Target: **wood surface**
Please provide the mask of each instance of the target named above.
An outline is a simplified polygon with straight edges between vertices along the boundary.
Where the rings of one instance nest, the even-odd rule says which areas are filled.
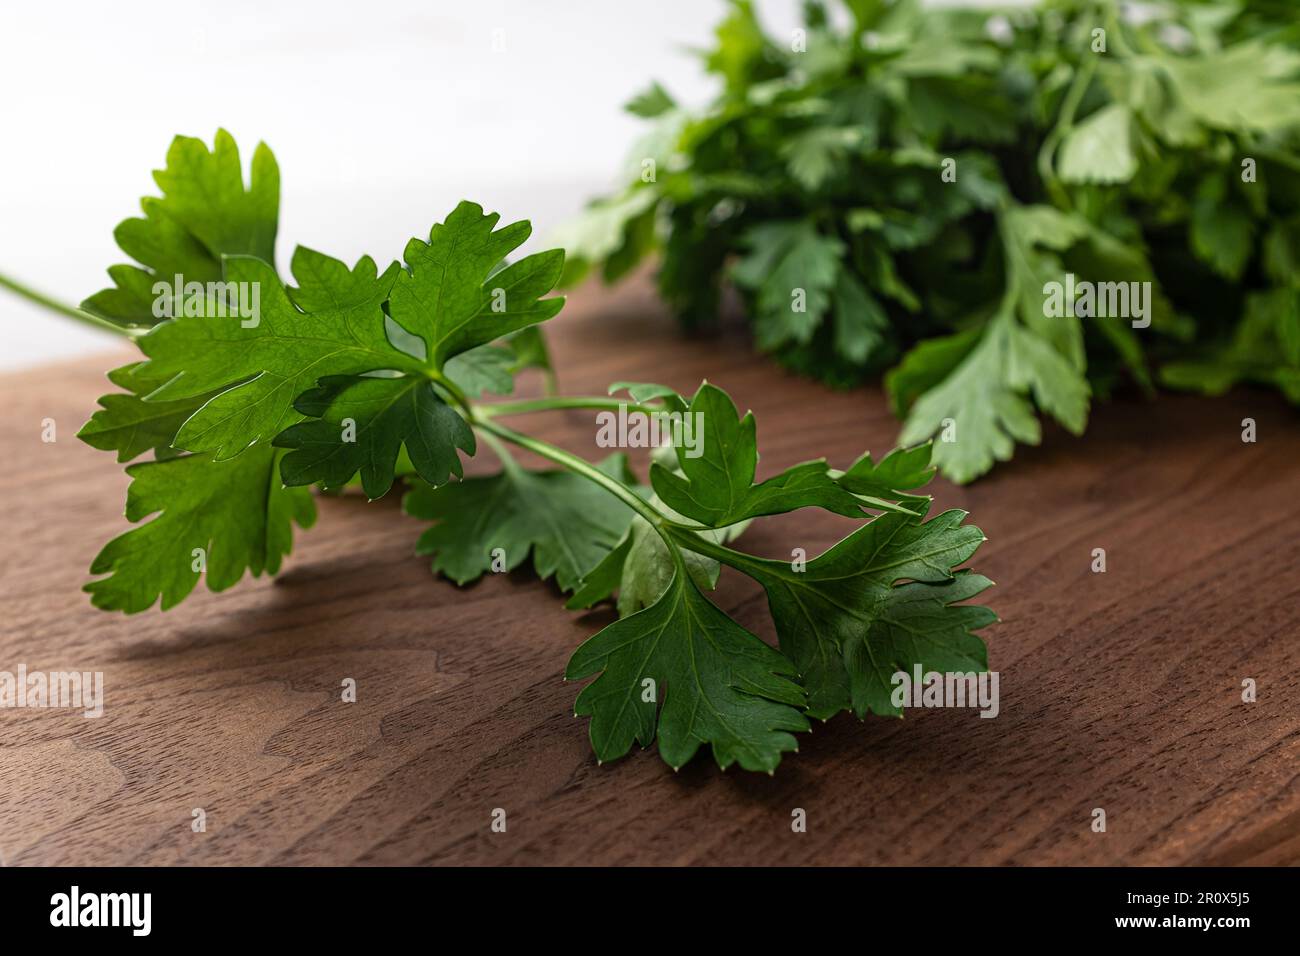
[[[936,481],[938,506],[966,508],[990,538],[973,563],[999,585],[985,596],[1003,620],[986,632],[991,666],[1001,673],[1001,716],[989,720],[970,710],[916,710],[904,720],[835,718],[806,738],[773,777],[717,769],[706,754],[675,774],[650,750],[598,767],[561,671],[573,647],[613,618],[608,607],[581,616],[564,610],[557,591],[521,572],[460,589],[434,577],[412,548],[421,528],[391,501],[321,500],[318,527],[302,534],[278,579],[247,579],[222,595],[200,590],[177,609],[128,617],[94,610],[80,589],[97,548],[121,530],[126,478],[112,457],[73,438],[124,353],[0,378],[5,525],[0,572],[0,670],[103,670],[106,714],[97,720],[60,710],[0,710],[0,851],[6,864],[1280,864],[1300,861],[1300,613],[1300,417],[1269,393],[1244,390],[1217,401],[1169,394],[1152,403],[1130,397],[1097,407],[1084,439],[1049,430],[1045,441],[966,489]],[[614,291],[585,287],[550,326],[564,392],[600,394],[612,379],[662,381],[688,391],[706,376],[758,414],[761,477],[811,456],[843,468],[864,449],[887,450],[898,429],[878,388],[835,394],[753,355],[738,332],[683,338],[642,281]],[[810,511],[763,521],[741,541],[748,550],[773,556],[825,548],[845,530],[840,519]],[[758,586],[727,571],[715,599],[766,640],[774,635]],[[593,412],[529,416],[528,430],[594,458]],[[1258,442],[1241,442],[1242,418],[1257,419]],[[339,700],[343,678],[357,679],[357,703]],[[40,441],[42,418],[56,419],[58,441]],[[1107,549],[1107,573],[1090,571],[1095,547]],[[792,809],[807,811],[807,833],[791,832]],[[490,831],[491,812],[506,809],[507,832]],[[1256,679],[1258,702],[1243,703],[1241,682]],[[191,831],[192,809],[206,810],[206,833]],[[1092,832],[1094,807],[1106,809],[1107,832]]]

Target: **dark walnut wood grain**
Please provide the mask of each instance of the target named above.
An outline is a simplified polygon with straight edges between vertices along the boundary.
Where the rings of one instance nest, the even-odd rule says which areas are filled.
[[[220,595],[199,591],[176,610],[127,617],[95,611],[80,590],[96,549],[127,526],[121,516],[127,481],[117,463],[74,439],[119,355],[0,378],[5,513],[0,668],[103,670],[107,712],[99,721],[56,710],[0,710],[0,854],[11,864],[710,864],[1020,864],[1293,863],[1300,859],[1300,672],[1297,649],[1300,549],[1300,419],[1271,394],[1244,390],[1218,401],[1173,396],[1100,405],[1084,439],[1056,433],[967,489],[936,482],[938,506],[967,508],[989,537],[975,564],[999,584],[986,598],[1003,620],[987,632],[992,667],[1001,673],[1001,716],[989,721],[972,710],[918,710],[903,720],[837,718],[816,728],[773,777],[717,770],[706,754],[675,775],[651,750],[597,767],[561,671],[572,648],[613,617],[608,608],[581,616],[565,611],[556,590],[520,572],[461,589],[433,577],[412,548],[421,528],[391,501],[321,500],[318,527],[303,535],[279,578],[248,580]],[[734,335],[684,339],[642,283],[613,292],[587,287],[551,326],[564,391],[600,393],[612,379],[663,381],[690,390],[706,375],[758,413],[762,476],[812,456],[843,467],[864,449],[887,450],[898,428],[878,388],[838,394],[785,374]],[[823,549],[845,529],[838,518],[807,512],[759,523],[743,545],[770,556]],[[774,634],[758,587],[728,571],[716,600],[767,640]],[[529,429],[594,457],[593,412],[529,416]],[[1259,442],[1242,444],[1240,421],[1257,419]],[[1107,549],[1108,573],[1090,572],[1095,547]],[[342,703],[340,682],[357,680],[358,702]],[[45,417],[57,420],[58,442],[39,440]],[[1093,807],[1107,810],[1107,833],[1091,831]],[[1258,702],[1242,703],[1241,681],[1257,680]],[[791,832],[794,807],[807,810],[807,833]],[[191,832],[192,809],[206,810],[207,832]],[[505,834],[489,828],[496,807],[508,811]]]

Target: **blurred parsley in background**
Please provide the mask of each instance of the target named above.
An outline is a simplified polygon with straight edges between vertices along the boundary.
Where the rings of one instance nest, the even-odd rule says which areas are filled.
[[[690,111],[656,83],[627,105],[650,126],[631,152],[626,191],[596,201],[555,239],[569,250],[568,283],[595,269],[607,282],[621,278],[650,253],[658,253],[660,294],[687,326],[715,321],[725,283],[740,291],[757,345],[796,370],[844,387],[883,373],[907,445],[955,427],[958,441],[935,443],[934,460],[952,480],[969,481],[1012,455],[1016,443],[1038,443],[1043,414],[1077,434],[1086,427],[1090,402],[1123,381],[1219,393],[1242,381],[1272,386],[1300,404],[1300,79],[1300,26],[1291,0],[1136,5],[1066,0],[1004,10],[923,8],[917,0],[848,0],[841,6],[805,3],[805,27],[785,37],[767,34],[748,0],[735,0],[703,59],[722,89],[708,108]],[[1148,329],[1123,319],[1046,315],[1044,286],[1068,274],[1086,282],[1152,283]]]

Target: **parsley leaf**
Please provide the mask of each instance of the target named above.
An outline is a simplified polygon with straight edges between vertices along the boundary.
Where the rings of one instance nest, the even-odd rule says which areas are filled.
[[[649,88],[636,96],[623,107],[630,113],[648,119],[659,116],[675,108],[676,104],[674,100],[658,82],[653,82]]]
[[[696,450],[683,441],[675,446],[680,475],[655,462],[651,468],[651,482],[657,495],[672,509],[711,528],[725,527],[756,516],[776,514],[814,505],[847,516],[862,516],[861,504],[831,479],[825,460],[805,462],[757,485],[753,483],[757,463],[756,428],[752,412],[740,418],[727,393],[706,383],[698,389],[686,413],[686,421],[703,428]]]
[[[203,315],[185,315],[161,324],[139,340],[140,349],[149,357],[150,375],[168,380],[148,400],[178,400],[216,389],[224,389],[185,422],[176,438],[177,447],[196,452],[213,452],[218,460],[234,457],[251,444],[269,439],[299,417],[292,407],[296,397],[327,376],[417,367],[413,360],[388,345],[381,306],[398,272],[396,264],[380,275],[370,257],[363,257],[351,271],[336,261],[301,248],[294,256],[293,271],[301,285],[293,299],[267,263],[247,257],[226,259],[226,278],[259,290],[260,314],[252,328],[238,315],[214,316],[211,302]],[[314,309],[305,312],[294,300]]]
[[[1138,164],[1131,138],[1132,112],[1126,105],[1117,103],[1102,108],[1090,116],[1071,131],[1063,141],[1059,163],[1060,177],[1067,182],[1086,183],[1117,183],[1129,181],[1136,173]]]
[[[544,299],[562,276],[564,255],[560,249],[533,254],[494,273],[495,267],[530,236],[531,225],[521,221],[496,230],[499,214],[485,215],[479,205],[463,201],[442,223],[432,227],[428,243],[413,238],[406,247],[405,258],[409,271],[402,271],[392,289],[389,314],[406,331],[424,340],[430,368],[441,371],[451,357],[553,317],[563,305],[563,298]]]
[[[971,632],[996,620],[986,608],[948,605],[978,593],[992,583],[979,576],[960,576],[961,586],[952,585],[955,567],[970,557],[985,538],[978,528],[962,524],[965,512],[951,510],[924,522],[906,514],[886,514],[863,526],[798,571],[789,562],[731,557],[738,568],[759,581],[766,591],[782,649],[796,665],[808,694],[808,714],[822,719],[851,706],[860,717],[868,710],[887,715],[899,713],[889,702],[889,676],[920,662],[925,670],[985,670],[983,642]],[[895,586],[906,579],[918,583]],[[975,668],[961,665],[978,662]]]
[[[149,381],[143,373],[146,364],[137,362],[109,372],[109,380],[128,391],[104,395],[99,400],[101,407],[80,430],[77,437],[99,450],[117,450],[119,463],[129,461],[148,451],[158,449],[169,450],[174,437],[184,422],[217,393],[209,392],[173,401],[145,401],[140,394],[153,391],[159,383]]]
[[[222,591],[238,582],[246,570],[254,576],[276,573],[292,545],[292,523],[308,529],[315,522],[315,507],[308,489],[284,489],[278,474],[279,451],[259,444],[231,461],[215,461],[206,455],[190,455],[132,465],[126,470],[132,479],[127,499],[126,518],[135,523],[157,512],[156,517],[108,542],[91,564],[90,573],[108,575],[84,586],[97,608],[135,613],[147,609],[160,599],[163,611],[177,604],[191,592],[202,574],[212,592]]]
[[[899,438],[907,446],[941,434],[932,454],[935,462],[956,482],[969,481],[1013,454],[1015,442],[1038,444],[1042,437],[1032,401],[1077,435],[1086,423],[1090,390],[1082,371],[1083,341],[1079,318],[1071,316],[1050,317],[1043,314],[1043,281],[1064,276],[1058,257],[1042,248],[1064,249],[1087,234],[1085,226],[1047,206],[1012,208],[1001,217],[1008,283],[1002,301],[978,338],[967,332],[915,349],[886,381],[897,394],[917,393]]]
[[[1244,204],[1228,195],[1222,178],[1212,177],[1202,183],[1194,199],[1190,228],[1191,247],[1197,256],[1226,278],[1235,280],[1240,277],[1250,259],[1253,247],[1254,222]]]
[[[732,275],[738,285],[756,291],[756,331],[761,348],[772,348],[789,341],[808,342],[828,311],[844,247],[838,239],[821,235],[810,223],[796,221],[767,223],[750,231],[744,240],[751,251],[733,268]]]
[[[445,375],[468,397],[477,398],[488,392],[507,396],[514,391],[514,375],[523,362],[529,361],[529,357],[522,357],[508,345],[482,345],[459,354],[448,361],[444,368]]]
[[[322,378],[321,387],[302,394],[294,408],[311,419],[291,426],[276,435],[275,446],[292,450],[282,459],[281,474],[286,485],[297,486],[319,483],[325,489],[341,487],[360,471],[363,489],[371,500],[384,496],[392,486],[399,452],[404,448],[416,473],[432,485],[439,485],[463,474],[457,448],[472,456],[477,450],[473,432],[459,413],[443,401],[430,381],[420,377],[379,377],[343,376]]]
[[[120,248],[143,266],[117,265],[108,271],[116,286],[93,295],[81,305],[89,312],[125,327],[152,327],[162,318],[154,308],[159,296],[153,291],[156,281],[172,287],[175,276],[202,283],[222,280],[222,256],[248,254],[273,265],[279,201],[279,171],[271,151],[261,143],[253,153],[250,186],[245,191],[238,148],[229,133],[219,129],[211,152],[200,139],[177,136],[168,151],[166,167],[153,175],[164,196],[142,199],[144,218],[126,219],[114,233]],[[169,297],[168,312],[175,308]]]
[[[914,514],[923,514],[928,507],[929,497],[909,493],[925,486],[933,479],[936,469],[931,463],[933,445],[926,443],[909,449],[894,449],[876,464],[869,452],[863,454],[838,480],[839,487],[861,498],[870,507],[882,510],[899,510]]]
[[[417,553],[434,556],[432,570],[464,585],[492,569],[508,571],[519,567],[531,553],[535,572],[542,580],[554,577],[561,590],[570,591],[621,540],[634,514],[623,504],[585,479],[566,471],[531,471],[507,459],[504,470],[491,477],[473,477],[437,488],[417,483],[403,499],[405,513],[422,520],[436,523],[419,537]],[[624,454],[612,455],[598,466],[602,472],[628,485],[633,483]]]
[[[590,739],[598,760],[611,760],[626,754],[635,740],[646,746],[656,739],[661,757],[676,769],[691,759],[702,744],[710,744],[717,764],[724,769],[735,763],[748,770],[774,771],[783,752],[798,749],[791,732],[809,729],[800,709],[805,700],[789,661],[735,622],[706,599],[680,566],[663,595],[650,607],[605,627],[576,650],[566,670],[566,678],[574,680],[600,675],[578,695],[574,714],[591,716]]]

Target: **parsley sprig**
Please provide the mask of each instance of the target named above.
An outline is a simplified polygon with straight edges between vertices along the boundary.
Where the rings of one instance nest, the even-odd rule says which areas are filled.
[[[563,273],[563,252],[551,250],[507,261],[531,231],[465,201],[385,270],[367,256],[352,265],[300,246],[293,255],[287,284],[272,266],[280,174],[269,148],[257,147],[247,188],[234,140],[220,131],[211,150],[198,140],[177,137],[157,178],[163,196],[144,200],[145,217],[121,224],[118,239],[137,264],[112,267],[113,287],[85,300],[84,311],[132,336],[144,359],[108,373],[118,390],[105,396],[79,437],[131,464],[126,516],[135,526],[107,543],[93,562],[87,590],[97,607],[133,613],[181,602],[203,578],[213,592],[281,566],[297,527],[309,528],[317,518],[311,487],[327,492],[353,487],[376,499],[403,479],[405,513],[427,524],[416,551],[433,557],[433,570],[461,585],[528,561],[582,609],[617,595],[620,618],[576,648],[565,676],[589,682],[577,697],[575,712],[589,717],[592,747],[601,761],[653,743],[675,769],[707,745],[720,766],[772,772],[812,719],[846,710],[899,715],[888,690],[894,671],[987,669],[985,645],[975,632],[996,620],[989,609],[965,603],[992,583],[960,567],[985,539],[960,510],[929,516],[930,498],[917,492],[933,477],[928,443],[838,470],[817,459],[756,482],[757,426],[718,386],[704,382],[690,398],[657,384],[614,382],[608,395],[506,399],[523,368],[550,368],[538,327],[561,311],[564,299],[549,295]],[[678,414],[701,424],[702,443],[658,449],[644,485],[621,452],[595,464],[502,421],[562,409],[619,409]],[[856,531],[806,565],[750,555],[732,545],[750,521],[812,506],[856,521]],[[768,594],[779,650],[747,630],[707,598],[724,565],[755,579]],[[497,474],[464,476],[462,461],[487,445],[501,463]],[[533,453],[556,467],[524,468],[511,448]]]

